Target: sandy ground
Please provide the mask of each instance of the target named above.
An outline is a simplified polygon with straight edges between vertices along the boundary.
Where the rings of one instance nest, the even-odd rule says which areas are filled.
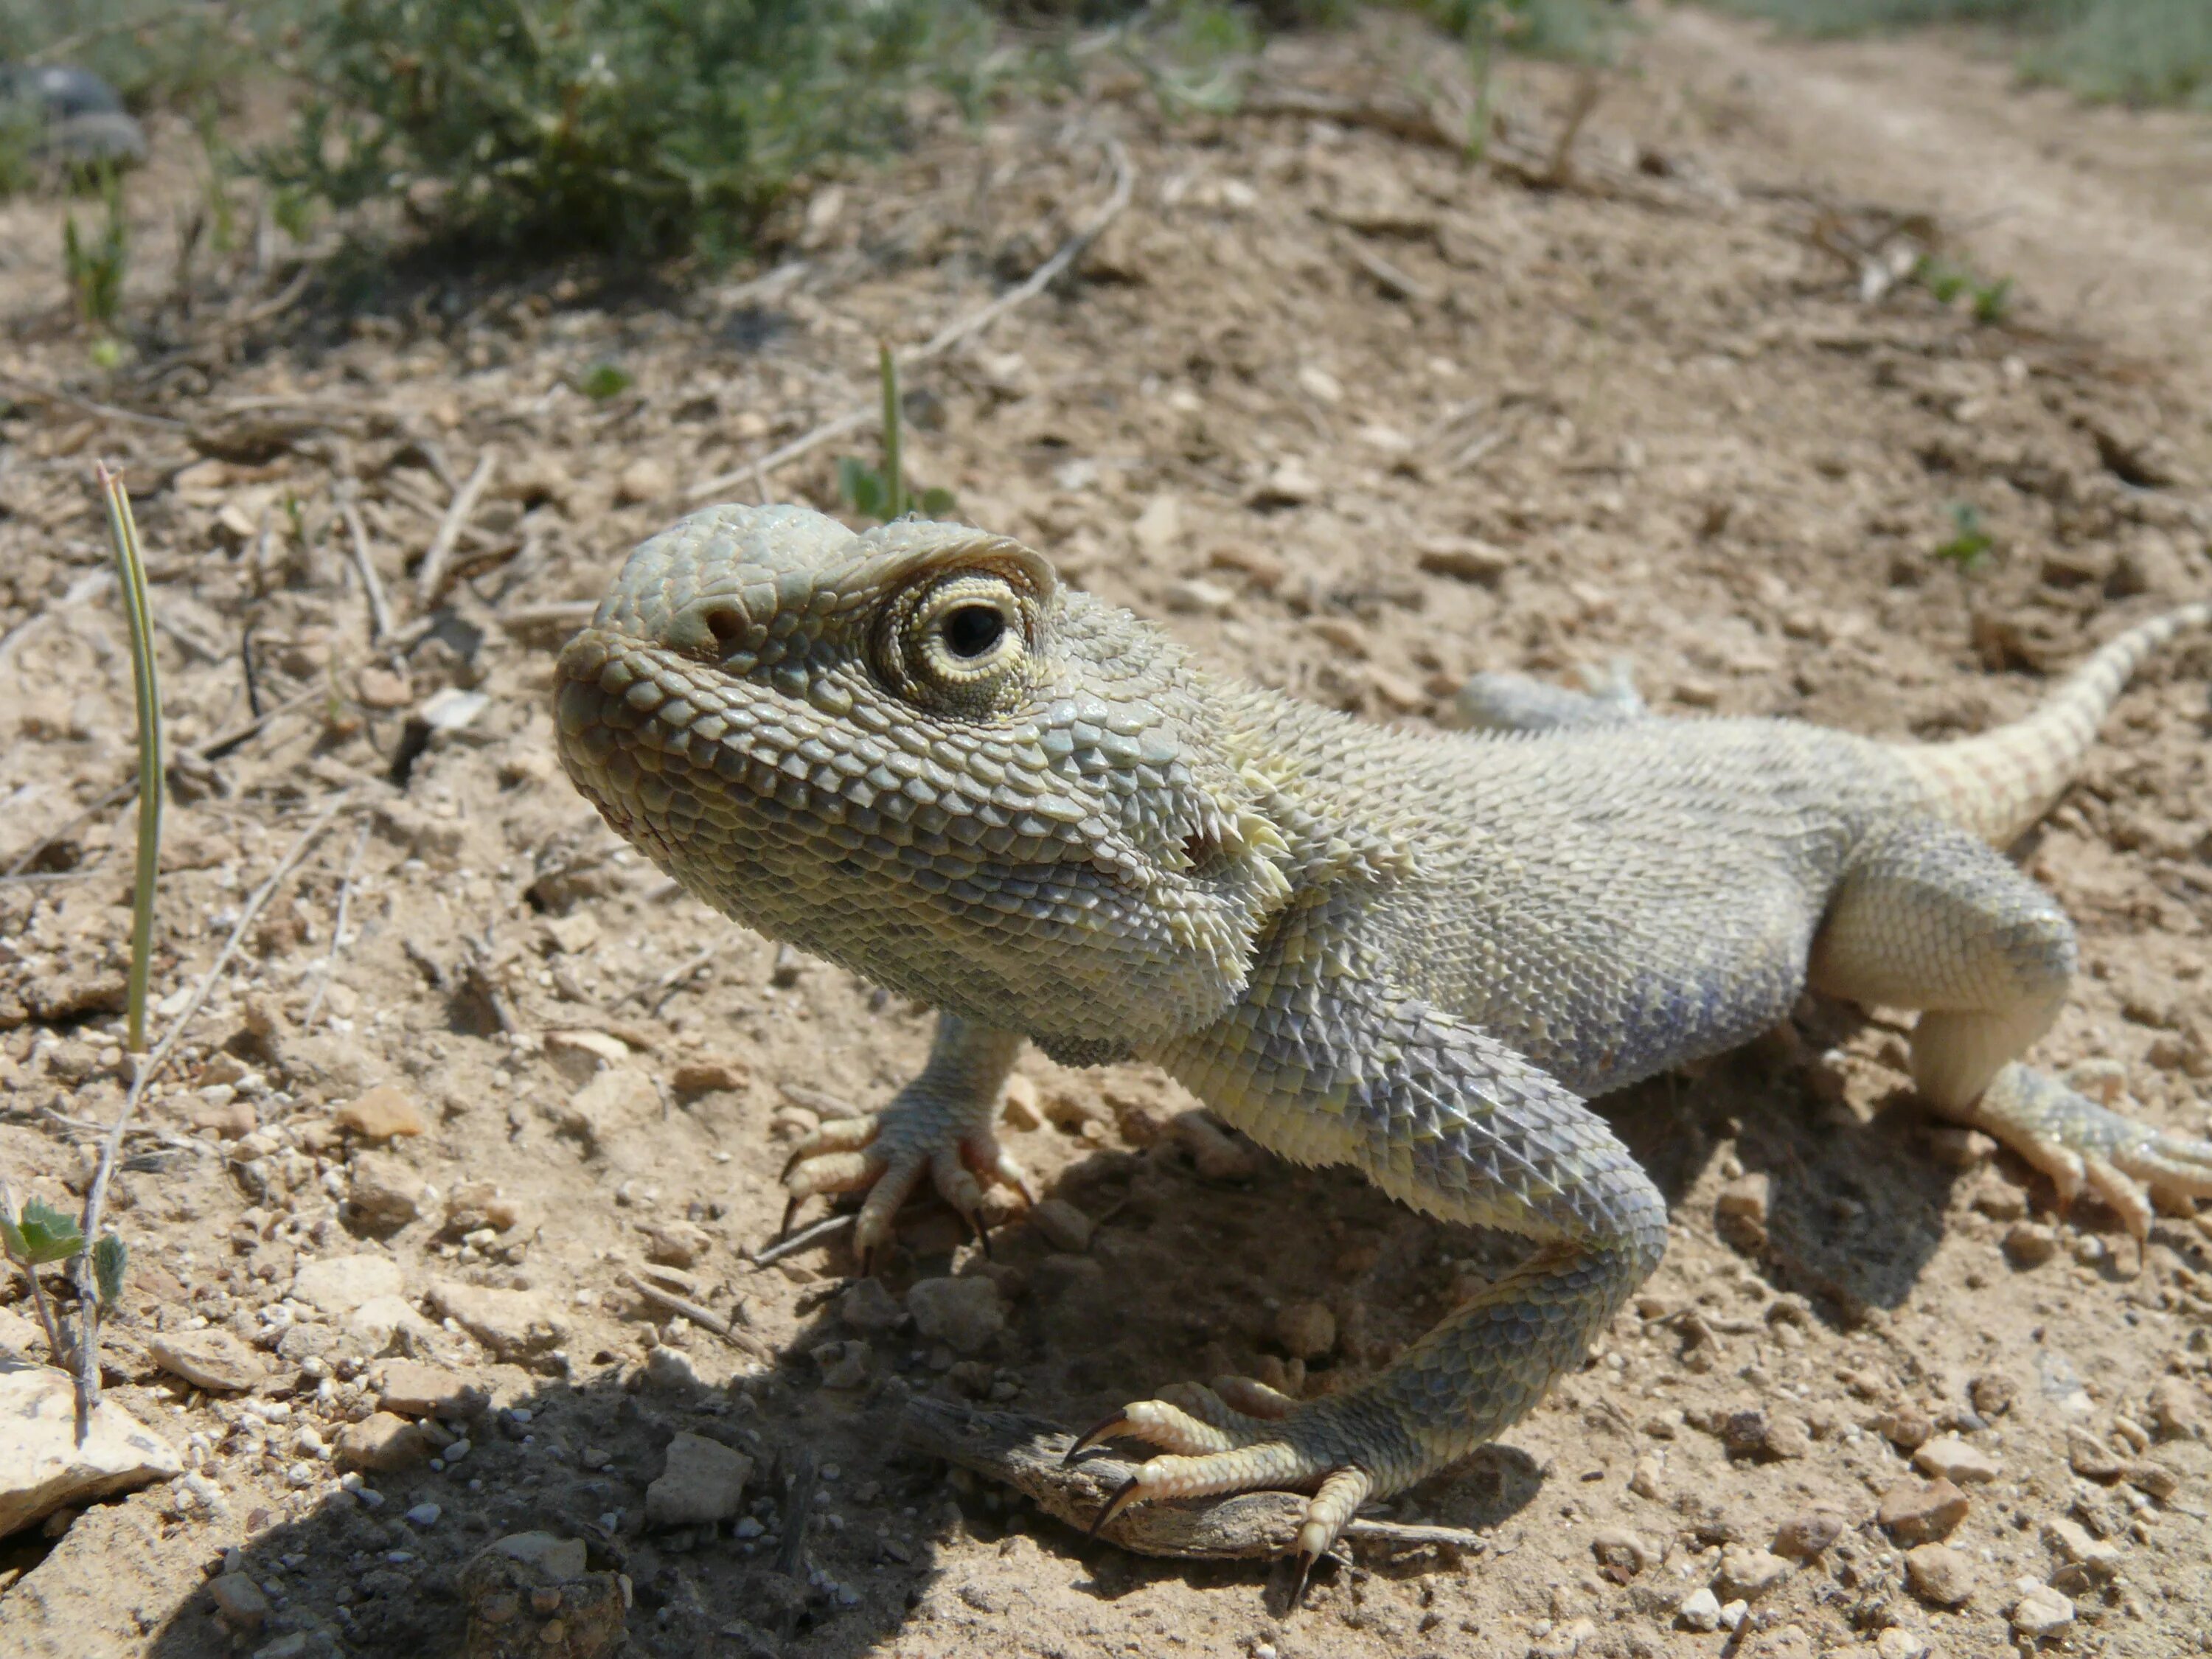
[[[1801,1656],[2007,1653],[2021,1581],[2060,1580],[2075,1611],[2051,1650],[2158,1659],[2211,1645],[2212,1244],[2189,1218],[2161,1218],[2140,1255],[2112,1216],[1928,1121],[1908,1096],[1898,1020],[1815,1003],[1754,1050],[1602,1104],[1674,1206],[1669,1258],[1579,1373],[1498,1446],[1390,1511],[1474,1532],[1468,1547],[1359,1550],[1291,1611],[1283,1569],[1132,1558],[900,1444],[908,1399],[998,1403],[1079,1425],[1168,1380],[1237,1369],[1318,1391],[1385,1364],[1504,1249],[1398,1209],[1348,1175],[1291,1170],[1209,1128],[1163,1078],[1025,1060],[1008,1143],[1083,1226],[1006,1221],[991,1262],[923,1204],[873,1291],[834,1238],[761,1269],[749,1257],[778,1227],[781,1151],[836,1100],[877,1103],[918,1066],[929,1016],[706,914],[609,836],[556,771],[549,739],[550,653],[628,546],[674,515],[687,493],[868,398],[875,339],[920,342],[1032,271],[1108,196],[1111,136],[1135,172],[1132,203],[1071,276],[914,379],[910,471],[1220,663],[1377,720],[1427,721],[1469,671],[1626,665],[1662,710],[1784,713],[1881,734],[1954,735],[2019,714],[2095,641],[2212,584],[2205,332],[2212,241],[2203,120],[2077,110],[1932,47],[1807,47],[1669,9],[1603,95],[1550,186],[1344,118],[1164,119],[1133,86],[930,130],[908,158],[814,197],[766,265],[673,289],[398,269],[347,307],[312,286],[291,304],[281,236],[170,276],[176,215],[198,198],[190,134],[167,130],[132,188],[134,362],[99,376],[62,301],[55,203],[0,206],[9,374],[0,434],[1,729],[0,1066],[0,1173],[69,1204],[120,1100],[118,1024],[128,887],[129,669],[86,473],[98,453],[125,462],[152,554],[175,766],[155,989],[164,1027],[287,848],[335,799],[344,805],[255,921],[148,1111],[114,1200],[134,1276],[110,1349],[111,1396],[172,1440],[198,1472],[0,1546],[0,1652],[34,1656],[459,1652],[477,1550],[503,1534],[550,1530],[629,1584],[631,1649],[653,1655]],[[2203,643],[2173,651],[2127,694],[2087,775],[2024,854],[2081,925],[2085,973],[2039,1062],[2112,1061],[2147,1120],[2202,1133],[2212,1059],[2212,779]],[[1875,1515],[1929,1437],[1963,1457],[1954,1607],[1932,1604]],[[1286,44],[1266,73],[1364,108],[1442,54],[1418,35]],[[646,1494],[684,1433],[751,1460],[737,1515],[659,1525]],[[2016,283],[2001,323],[1890,277],[1930,210],[1954,258]],[[1501,103],[1539,158],[1576,95],[1573,71],[1514,68]],[[458,487],[498,454],[442,601],[420,603],[417,568]],[[242,1389],[190,1387],[152,1348],[228,1331]],[[908,1292],[943,1276],[990,1282],[958,1329],[909,1322]],[[776,473],[772,494],[835,506],[834,456],[872,451],[866,431]],[[779,1571],[794,1470],[818,1472],[799,1588]],[[722,1323],[732,1342],[633,1288],[651,1261]],[[1821,1514],[1838,1534],[1785,1574],[1759,1553]],[[1675,1609],[1717,1576],[1739,1629],[1686,1629]],[[430,1415],[360,1474],[380,1401]],[[379,640],[343,508],[351,502],[393,623]],[[470,1394],[404,1401],[410,1358]],[[1938,556],[1966,526],[1990,542],[1971,568]],[[597,401],[577,387],[609,362],[633,381]]]

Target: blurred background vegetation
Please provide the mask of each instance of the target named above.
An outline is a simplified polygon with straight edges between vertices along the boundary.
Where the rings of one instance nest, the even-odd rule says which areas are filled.
[[[2017,43],[2022,72],[2028,79],[2057,84],[2090,100],[2142,105],[2191,103],[2212,108],[2212,0],[1726,0],[1735,10],[1771,18],[1807,34],[1835,36],[1931,24],[1978,25]]]
[[[1139,62],[1164,94],[1193,107],[1235,98],[1240,70],[1273,31],[1345,25],[1364,9],[1419,14],[1462,40],[1479,77],[1498,50],[1601,60],[1633,24],[1611,0],[0,0],[0,69],[68,62],[104,76],[136,112],[171,111],[198,123],[213,164],[256,174],[275,191],[288,229],[325,212],[373,208],[410,234],[516,254],[585,248],[631,258],[726,257],[744,249],[782,198],[807,180],[898,143],[921,95],[949,98],[973,117],[1006,87],[1073,84],[1092,62]],[[2212,101],[2212,0],[1722,0],[1797,30],[1827,34],[1942,22],[1998,32],[2025,73],[2094,98],[2142,102]],[[21,183],[37,129],[21,100],[0,100],[0,191]],[[279,118],[247,143],[220,139],[226,123],[263,91]]]

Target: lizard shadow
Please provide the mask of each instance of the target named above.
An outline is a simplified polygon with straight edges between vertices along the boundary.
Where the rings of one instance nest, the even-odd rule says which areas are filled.
[[[235,1568],[272,1592],[258,1639],[305,1638],[297,1652],[459,1653],[471,1600],[465,1565],[495,1538],[538,1530],[582,1540],[591,1571],[629,1578],[630,1637],[641,1652],[690,1653],[721,1638],[736,1650],[852,1656],[879,1648],[910,1623],[1003,1619],[1002,1586],[969,1570],[980,1550],[1031,1550],[1064,1564],[1030,1576],[1042,1619],[1174,1580],[1194,1588],[1262,1585],[1271,1611],[1286,1608],[1293,1576],[1284,1564],[1132,1557],[1038,1513],[1021,1497],[899,1447],[903,1401],[917,1392],[1013,1404],[1065,1424],[1085,1425],[1169,1382],[1237,1370],[1317,1389],[1371,1371],[1515,1260],[1522,1245],[1417,1215],[1347,1170],[1302,1170],[1255,1152],[1202,1173],[1187,1140],[1169,1131],[1130,1151],[1072,1139],[1048,1188],[1095,1224],[1081,1249],[1030,1219],[1004,1228],[985,1261],[939,1207],[915,1206],[873,1325],[846,1300],[850,1252],[833,1244],[799,1308],[799,1329],[763,1370],[737,1361],[700,1331],[688,1338],[701,1375],[639,1363],[634,1352],[571,1354],[566,1376],[542,1376],[450,1423],[475,1449],[442,1470],[422,1461],[368,1477],[378,1504],[319,1484],[281,1513],[232,1516]],[[1771,1177],[1761,1241],[1741,1238],[1734,1259],[1770,1291],[1800,1291],[1806,1316],[1842,1327],[1905,1298],[1929,1262],[1959,1173],[1929,1157],[1917,1111],[1885,1109],[1869,1122],[1810,1101],[1803,1085],[1754,1052],[1597,1103],[1668,1200],[1695,1297],[1742,1295],[1706,1269],[1731,1258],[1707,1205],[1736,1164]],[[1608,1434],[1635,1444],[1632,1390],[1599,1361],[1559,1388],[1559,1407],[1393,1502],[1390,1518],[1472,1531],[1471,1570],[1511,1572],[1515,1551],[1596,1474],[1577,1446]],[[754,1460],[742,1508],[716,1523],[643,1526],[646,1487],[672,1462],[678,1432],[718,1441]],[[964,1356],[914,1331],[901,1295],[914,1281],[950,1274],[997,1283],[1005,1321]],[[173,1606],[148,1642],[157,1659],[210,1659],[233,1648],[204,1589]],[[805,1567],[794,1577],[776,1570],[802,1451],[823,1471]],[[1395,1578],[1437,1571],[1441,1548],[1360,1546],[1363,1570]],[[1711,1318],[1732,1366],[1744,1358],[1723,1302]],[[1761,1320],[1742,1328],[1755,1346],[1783,1336]],[[1328,1340],[1296,1335],[1326,1309]],[[1316,1596],[1346,1593],[1323,1571]]]

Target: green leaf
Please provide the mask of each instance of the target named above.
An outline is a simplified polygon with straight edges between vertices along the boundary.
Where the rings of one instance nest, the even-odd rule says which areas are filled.
[[[881,475],[855,458],[846,457],[838,461],[839,494],[854,512],[863,516],[883,518],[888,493]]]
[[[109,1234],[101,1237],[93,1248],[92,1260],[99,1301],[103,1310],[112,1310],[120,1301],[129,1249],[118,1235]]]
[[[945,518],[955,509],[955,498],[952,492],[942,487],[931,487],[922,491],[919,498],[920,510],[924,516],[933,519]]]
[[[621,394],[634,384],[633,376],[617,365],[602,362],[587,370],[576,383],[578,390],[595,401],[605,401]]]
[[[1972,305],[1973,314],[1978,321],[1986,325],[1993,325],[2002,320],[2008,310],[2013,278],[2004,277],[1990,283],[1978,285],[1975,289]]]
[[[4,1240],[9,1255],[23,1266],[31,1267],[66,1260],[82,1250],[83,1239],[72,1218],[35,1198],[26,1201],[16,1223],[0,1222],[0,1240]]]
[[[1950,509],[1956,534],[1934,550],[1935,557],[1956,565],[1962,569],[1972,569],[1983,562],[1995,544],[1992,538],[1983,529],[1978,510],[1969,503],[1954,503]]]

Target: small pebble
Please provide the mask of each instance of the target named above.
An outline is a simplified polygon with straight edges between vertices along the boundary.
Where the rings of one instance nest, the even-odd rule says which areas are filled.
[[[1832,1510],[1808,1510],[1790,1516],[1778,1528],[1772,1547],[1775,1555],[1806,1559],[1820,1555],[1840,1537],[1845,1527],[1845,1518]]]
[[[2023,1578],[2020,1583],[2021,1594],[2009,1615],[2010,1626],[2021,1636],[2035,1639],[2045,1638],[2074,1622],[2075,1609],[2070,1598],[2051,1587]]]
[[[1932,1543],[1919,1546],[1908,1552],[1904,1560],[1907,1582],[1913,1593],[1927,1602],[1942,1607],[1957,1607],[1970,1599],[1975,1590],[1972,1561],[1961,1552],[1947,1545]]]
[[[1881,1498],[1877,1515],[1877,1522],[1897,1542],[1909,1546],[1937,1541],[1948,1537],[1965,1518],[1971,1508],[1971,1498],[1949,1480],[1939,1479],[1924,1486],[1909,1483],[1892,1487]]]
[[[418,1528],[427,1528],[435,1525],[442,1513],[441,1505],[427,1502],[414,1506],[405,1512],[404,1517],[407,1522]]]
[[[1961,1486],[1993,1480],[2002,1473],[2001,1461],[1953,1434],[1922,1444],[1913,1457],[1914,1467],[1925,1474]]]
[[[2120,1476],[2120,1459],[2101,1438],[2084,1429],[2075,1427],[2068,1431],[2069,1462],[2075,1473],[2087,1479],[2106,1482],[2117,1480]]]
[[[1787,1580],[1795,1570],[1790,1561],[1763,1549],[1734,1545],[1724,1551],[1714,1588],[1732,1601],[1757,1600]]]
[[[1697,1632],[1711,1632],[1719,1626],[1722,1607],[1711,1588],[1700,1587],[1684,1597],[1678,1607],[1678,1619],[1686,1629]]]

